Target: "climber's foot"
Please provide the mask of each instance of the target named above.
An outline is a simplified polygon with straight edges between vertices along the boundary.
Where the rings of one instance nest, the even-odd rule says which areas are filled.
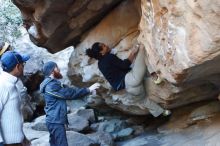
[[[165,109],[163,113],[161,114],[166,117],[171,115],[171,111],[166,109]]]
[[[162,83],[163,81],[163,79],[158,76],[156,80],[154,80],[154,83],[158,85]]]
[[[163,81],[163,79],[159,76],[158,76],[156,72],[152,72],[154,73],[151,73],[152,78],[154,83],[158,85],[162,83]]]

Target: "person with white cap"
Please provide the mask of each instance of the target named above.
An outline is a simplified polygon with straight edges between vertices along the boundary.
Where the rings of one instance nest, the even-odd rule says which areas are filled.
[[[66,100],[71,100],[79,98],[88,95],[89,93],[93,93],[95,90],[99,88],[100,84],[96,83],[91,86],[88,88],[75,88],[62,85],[60,81],[58,79],[62,79],[62,76],[58,67],[56,63],[51,61],[48,62],[43,65],[43,72],[45,76],[45,77],[44,81],[40,84],[40,91],[43,95],[46,103],[45,109],[46,115],[46,125],[50,134],[50,146],[68,146],[66,135],[65,127],[68,123],[67,114],[67,107]]]
[[[19,91],[16,85],[19,79],[23,74],[24,67],[25,63],[29,60],[30,56],[26,55],[21,55],[18,53],[14,51],[6,51],[1,57],[1,62],[3,70],[1,74],[0,75],[0,82],[1,80],[0,87],[0,143],[5,146],[19,146],[30,145],[30,143],[26,138],[23,131],[23,118],[21,110],[21,96]]]

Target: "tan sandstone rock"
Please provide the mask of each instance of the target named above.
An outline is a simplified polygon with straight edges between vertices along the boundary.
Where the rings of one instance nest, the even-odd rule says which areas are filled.
[[[219,61],[220,33],[220,3],[218,0],[210,1],[202,0],[198,1],[194,0],[167,0],[169,1],[156,0],[146,1],[142,0],[141,6],[142,8],[142,15],[140,25],[141,33],[139,37],[139,40],[146,45],[151,47],[146,47],[148,55],[147,58],[148,62],[148,68],[150,72],[161,72],[160,76],[172,83],[179,83],[188,82],[196,79],[200,79],[213,74],[219,73],[218,62]]]
[[[87,86],[95,82],[102,82],[102,88],[98,91],[98,95],[106,100],[104,101],[112,107],[134,114],[144,114],[148,113],[143,101],[148,97],[167,108],[172,108],[199,101],[212,98],[217,96],[219,92],[220,82],[220,69],[219,65],[220,57],[219,53],[220,43],[220,16],[220,1],[216,0],[211,1],[201,0],[200,1],[194,0],[147,0],[126,0],[121,3],[116,8],[109,12],[119,1],[78,1],[66,3],[46,1],[42,3],[35,1],[26,2],[17,0],[14,0],[26,18],[30,18],[33,25],[30,29],[33,35],[36,44],[46,47],[51,52],[55,52],[65,48],[66,46],[78,44],[70,59],[68,72],[73,84],[80,86]],[[149,73],[145,75],[144,83],[147,95],[144,99],[130,95],[123,91],[115,93],[111,91],[111,87],[103,77],[97,66],[97,61],[88,58],[85,54],[85,50],[90,47],[95,42],[101,42],[105,43],[115,50],[118,56],[123,59],[127,57],[131,48],[137,41],[144,44],[146,51],[145,63]],[[158,75],[160,80],[155,81],[154,73]],[[96,26],[92,28],[97,20],[101,20]],[[26,7],[36,11],[31,13]],[[104,17],[100,17],[104,14],[108,14]],[[33,31],[40,29],[42,31]],[[106,5],[108,9],[104,8]]]
[[[71,45],[75,45],[79,43],[82,36],[86,31],[92,27],[98,22],[112,9],[123,0],[101,0],[103,1],[95,0],[64,0],[66,1],[58,0],[13,0],[13,2],[21,11],[23,16],[24,24],[26,28],[29,32],[31,40],[38,46],[42,46],[48,49],[48,51],[54,53],[63,49]]]

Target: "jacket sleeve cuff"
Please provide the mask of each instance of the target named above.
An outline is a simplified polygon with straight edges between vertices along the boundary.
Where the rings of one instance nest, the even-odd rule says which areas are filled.
[[[88,95],[90,92],[89,88],[85,88],[87,92]]]

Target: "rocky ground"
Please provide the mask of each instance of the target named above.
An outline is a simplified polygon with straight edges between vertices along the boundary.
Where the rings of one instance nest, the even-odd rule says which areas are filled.
[[[168,118],[161,117],[157,118],[153,118],[152,116],[135,116],[127,115],[106,109],[95,110],[91,109],[78,109],[78,110],[69,108],[70,113],[68,115],[70,124],[67,129],[68,141],[70,146],[136,146],[216,146],[220,145],[219,139],[220,137],[220,105],[219,101],[210,101],[206,102],[202,102],[192,105],[190,105],[173,110],[172,116]],[[30,123],[25,123],[24,127],[26,136],[32,141],[33,146],[49,146],[48,140],[49,136],[44,122],[45,116],[41,116]]]
[[[120,143],[120,146],[132,145],[137,146],[220,146],[219,137],[219,129],[220,125],[219,123],[220,117],[219,108],[220,110],[220,105],[218,101],[206,103],[199,103],[196,105],[190,105],[182,108],[176,109],[170,119],[166,122],[160,125],[154,129],[155,134],[149,131],[144,135],[139,136],[131,140],[124,142]]]

